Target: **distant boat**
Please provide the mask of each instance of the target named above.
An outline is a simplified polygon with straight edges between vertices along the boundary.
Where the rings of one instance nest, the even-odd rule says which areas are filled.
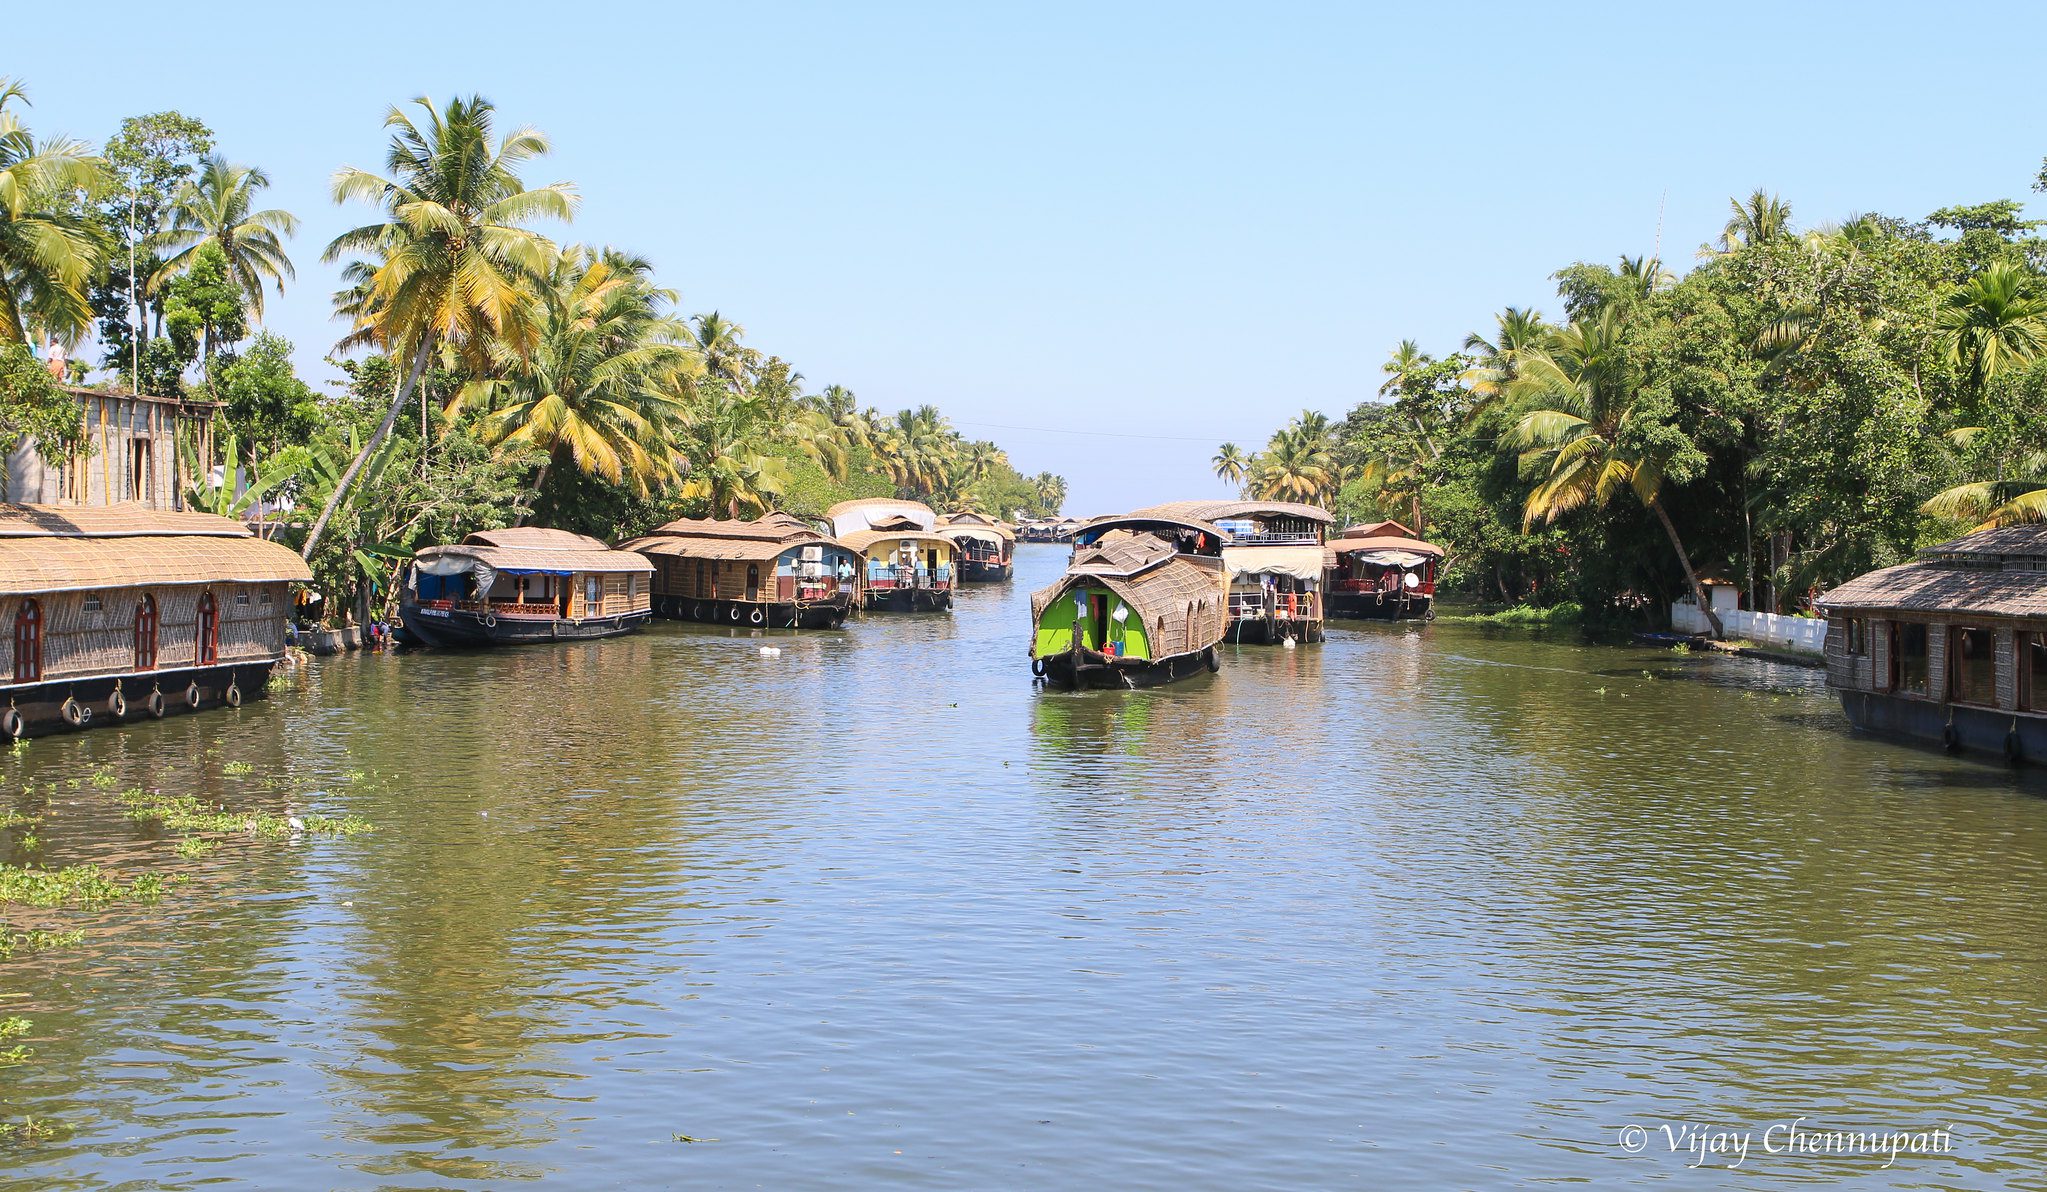
[[[941,518],[936,528],[937,533],[956,543],[959,578],[963,583],[1006,581],[1013,576],[1013,554],[1017,531],[997,520],[974,512],[958,512]]]
[[[1228,641],[1270,644],[1323,641],[1324,601],[1324,537],[1332,515],[1318,506],[1296,502],[1237,500],[1233,501],[1185,501],[1149,507],[1136,513],[1184,517],[1212,524],[1229,536],[1220,553],[1229,578],[1230,621]]]
[[[1425,619],[1433,615],[1433,605],[1439,565],[1447,553],[1443,547],[1420,539],[1397,520],[1352,526],[1326,544],[1324,555],[1328,615],[1358,619]]]
[[[433,646],[516,644],[606,638],[637,630],[651,618],[649,580],[654,567],[642,554],[612,549],[595,538],[554,529],[522,527],[473,533],[458,544],[424,548],[403,571],[400,604],[400,641]]]
[[[134,503],[99,507],[0,505],[0,653],[0,739],[13,739],[58,729],[91,727],[209,706],[234,706],[263,694],[273,667],[285,654],[291,583],[310,582],[312,575],[296,552],[255,537],[237,521],[205,514],[155,511]]]
[[[1228,621],[1228,582],[1220,554],[1222,536],[1215,526],[1180,519],[1134,516],[1090,522],[1080,533],[1072,560],[1061,580],[1033,595],[1032,668],[1049,685],[1070,688],[1151,686],[1179,680],[1219,666],[1216,647],[1223,640]]]
[[[644,554],[654,565],[652,607],[659,616],[741,628],[836,628],[844,623],[857,593],[858,556],[849,548],[789,514],[776,512],[756,520],[678,519],[650,534],[621,543],[619,549]]]
[[[938,516],[927,504],[885,497],[840,502],[826,512],[836,538],[861,558],[861,598],[865,608],[876,611],[944,611],[953,607],[956,543],[936,532]]]
[[[1921,551],[1917,560],[1863,574],[1816,598],[1815,605],[1828,618],[1824,645],[1828,686],[1836,690],[1850,723],[1859,730],[2000,756],[2014,763],[2047,761],[2047,524],[2025,524],[1984,530]]]

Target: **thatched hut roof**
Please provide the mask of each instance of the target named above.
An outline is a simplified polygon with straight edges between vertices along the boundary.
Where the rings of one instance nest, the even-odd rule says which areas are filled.
[[[1086,535],[1097,540],[1104,533],[1118,530],[1156,532],[1188,531],[1207,535],[1221,543],[1227,543],[1230,539],[1228,532],[1213,524],[1196,519],[1166,514],[1140,513],[1101,516],[1088,522],[1075,531],[1076,535]]]
[[[840,502],[830,507],[826,513],[834,534],[842,539],[854,532],[878,528],[891,522],[904,521],[921,530],[930,531],[936,527],[938,518],[930,506],[920,502],[888,498],[865,498]]]
[[[1400,522],[1393,520],[1386,520],[1377,523],[1355,524],[1344,529],[1339,536],[1345,538],[1398,537],[1413,539],[1417,537],[1414,531]]]
[[[644,556],[630,551],[614,550],[595,538],[565,531],[535,527],[518,527],[469,534],[460,544],[426,547],[415,554],[415,566],[429,574],[449,574],[470,569],[465,563],[479,564],[493,571],[514,574],[649,573],[654,567]]]
[[[843,546],[795,517],[777,512],[753,521],[726,519],[679,519],[666,524],[650,534],[622,542],[618,549],[653,556],[726,561],[767,561],[804,546],[817,545],[839,548]]]
[[[1227,627],[1227,586],[1219,563],[1180,554],[1170,545],[1146,534],[1117,533],[1079,551],[1062,579],[1031,595],[1033,621],[1042,617],[1046,609],[1078,587],[1095,583],[1117,594],[1140,616],[1148,639],[1176,653],[1203,648],[1221,639]],[[1184,640],[1176,641],[1167,628],[1184,629]]]
[[[1211,523],[1229,519],[1266,518],[1298,518],[1326,525],[1333,520],[1332,515],[1321,507],[1298,502],[1250,500],[1198,501],[1169,502],[1132,511],[1132,516],[1148,514]]]
[[[875,542],[885,540],[905,540],[943,545],[949,548],[955,545],[952,540],[934,532],[904,529],[858,531],[840,536],[838,542],[857,553],[863,553]]]
[[[1330,541],[1326,549],[1328,557],[1332,559],[1339,555],[1388,551],[1397,551],[1439,558],[1447,554],[1447,550],[1441,546],[1411,537],[1386,536],[1354,537],[1345,536]]]
[[[1892,610],[2024,618],[2047,617],[2047,572],[2024,570],[2009,571],[1914,561],[1864,574],[1818,597],[1816,603],[1825,611]]]
[[[1957,539],[1919,551],[1921,558],[1976,561],[2029,560],[2047,560],[2047,523],[2028,523],[1980,530]]]
[[[951,532],[958,532],[958,536],[1000,539],[1013,542],[1016,536],[1015,528],[999,520],[972,511],[960,511],[941,517],[936,528],[939,533],[951,536]]]
[[[238,522],[210,515],[153,511],[138,505],[75,507],[0,505],[0,593],[21,595],[125,587],[219,583],[307,582],[313,578],[303,559],[285,547],[257,538]]]

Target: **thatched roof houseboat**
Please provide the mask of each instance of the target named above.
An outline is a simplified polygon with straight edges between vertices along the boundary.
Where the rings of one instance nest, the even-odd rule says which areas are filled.
[[[236,521],[203,514],[152,511],[137,505],[94,507],[0,505],[0,620],[6,627],[6,668],[0,671],[0,734],[13,737],[223,704],[233,706],[263,693],[273,666],[284,655],[291,584],[312,579],[297,553],[255,537]]]
[[[832,535],[843,541],[848,535],[870,530],[907,524],[912,528],[928,532],[935,531],[939,520],[935,511],[928,505],[918,501],[890,498],[862,498],[837,503],[826,510],[826,519],[830,523]]]
[[[1431,617],[1439,567],[1448,552],[1441,546],[1421,540],[1415,532],[1397,521],[1350,526],[1328,542],[1324,550],[1325,588],[1328,615],[1335,617],[1396,620]]]
[[[1216,648],[1226,632],[1228,616],[1227,578],[1219,555],[1182,554],[1169,540],[1141,531],[1117,529],[1102,533],[1077,551],[1064,577],[1032,596],[1033,634],[1031,653],[1033,672],[1051,685],[1063,687],[1139,687],[1166,683],[1219,667]]]
[[[611,548],[595,538],[554,529],[520,527],[469,534],[460,544],[423,548],[405,569],[401,593],[401,637],[410,644],[439,645],[515,644],[610,637],[632,631],[649,621],[651,563],[644,555]]]
[[[1001,521],[979,513],[962,511],[947,515],[939,520],[935,532],[953,541],[957,549],[959,577],[962,582],[990,582],[1010,579],[1013,573],[1013,559],[1016,531]]]
[[[2030,524],[1983,530],[1920,552],[1918,560],[1864,574],[1816,599],[1827,620],[1825,651],[1828,684],[1839,692],[1844,709],[1855,728],[1890,736],[1940,742],[1952,751],[1965,749],[2002,755],[2012,761],[2047,761],[2047,524]]]
[[[1183,501],[1149,507],[1136,513],[1185,518],[1213,525],[1229,536],[1220,553],[1230,580],[1230,613],[1229,640],[1273,643],[1323,640],[1324,537],[1332,515],[1317,506],[1294,502],[1236,500],[1232,501]]]
[[[957,546],[950,538],[919,528],[910,519],[881,519],[878,527],[842,535],[839,541],[861,559],[861,596],[866,609],[882,611],[942,611],[952,608]]]
[[[661,616],[743,628],[823,628],[843,625],[858,588],[858,558],[852,550],[789,514],[776,512],[753,521],[714,519],[677,519],[644,536],[620,544],[620,549],[641,554],[653,563],[652,608]]]

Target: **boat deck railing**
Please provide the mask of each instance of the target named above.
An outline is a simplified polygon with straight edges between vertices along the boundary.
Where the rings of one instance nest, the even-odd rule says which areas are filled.
[[[1272,618],[1279,621],[1321,620],[1320,607],[1314,593],[1273,593],[1270,606],[1262,593],[1231,593],[1229,600],[1229,617],[1233,620]]]
[[[460,600],[440,599],[419,601],[420,607],[445,611],[458,611],[488,613],[495,615],[557,617],[560,611],[554,603],[527,603],[509,600]]]
[[[1411,596],[1420,596],[1433,595],[1434,582],[1423,581],[1417,588],[1405,589],[1403,585],[1390,588],[1384,586],[1383,580],[1360,578],[1339,579],[1334,585],[1336,590],[1351,593],[1369,593],[1380,592],[1390,596],[1405,590]]]
[[[1280,545],[1322,545],[1322,536],[1314,532],[1275,532],[1236,533],[1231,536],[1230,545],[1237,546]]]
[[[895,590],[910,589],[943,590],[951,587],[952,571],[951,566],[942,566],[934,570],[920,567],[914,569],[888,566],[870,566],[867,575],[868,588],[879,590]]]

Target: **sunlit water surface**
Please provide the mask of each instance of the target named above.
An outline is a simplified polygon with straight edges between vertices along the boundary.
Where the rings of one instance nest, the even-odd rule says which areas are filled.
[[[655,1185],[1421,1187],[1695,1178],[1658,1134],[1635,1156],[1615,1142],[1626,1124],[1761,1128],[1785,1120],[1956,1132],[1955,1154],[1935,1159],[1750,1157],[1731,1180],[1927,1187],[2023,1182],[2047,1164],[2039,1070],[2047,1056],[2047,800],[2006,770],[1853,737],[1812,670],[1464,626],[1340,626],[1317,648],[1230,650],[1221,674],[1146,693],[1039,694],[1029,683],[1027,591],[1057,575],[1064,550],[1025,547],[1016,583],[966,591],[952,616],[871,617],[845,630],[757,639],[661,623],[632,638],[563,648],[328,659],[242,710],[42,741],[0,767],[7,790],[58,781],[32,861],[192,873],[163,905],[62,916],[90,929],[83,947],[0,963],[0,1012],[34,1020],[31,1061],[0,1072],[7,1114],[61,1122],[54,1140],[0,1143],[0,1174],[39,1187]],[[198,792],[233,807],[360,812],[379,829],[365,838],[231,844],[191,861],[127,818],[96,767],[116,783]],[[16,929],[50,919],[4,907]]]

